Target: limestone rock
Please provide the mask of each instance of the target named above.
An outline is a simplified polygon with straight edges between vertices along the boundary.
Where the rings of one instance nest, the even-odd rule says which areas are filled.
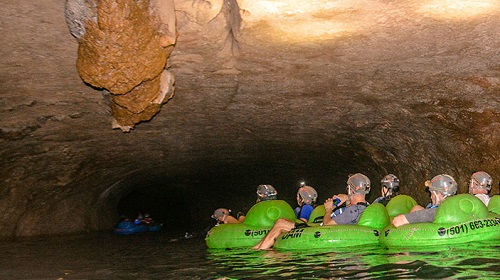
[[[77,0],[67,2],[66,10],[71,19],[68,24],[73,35],[79,39],[77,69],[82,79],[87,83],[97,88],[105,89],[111,93],[111,111],[116,122],[120,126],[127,126],[132,127],[139,122],[150,120],[160,109],[161,102],[154,102],[160,93],[160,77],[164,72],[168,57],[176,40],[174,7],[172,1],[151,1],[115,0],[94,2]],[[96,12],[96,18],[92,13],[94,5]]]
[[[71,33],[74,37],[78,39],[82,37],[85,33],[85,22],[97,22],[97,13],[96,9],[97,5],[97,0],[66,0],[65,9],[65,14],[66,22],[69,28]]]

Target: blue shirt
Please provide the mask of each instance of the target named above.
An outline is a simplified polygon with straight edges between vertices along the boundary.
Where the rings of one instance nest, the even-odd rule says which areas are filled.
[[[439,205],[440,204],[434,205],[431,203],[430,203],[424,208],[428,209],[437,208]]]
[[[308,221],[310,216],[314,209],[314,207],[308,204],[305,204],[301,207],[296,207],[295,210],[296,217],[299,219],[304,219],[307,221]]]

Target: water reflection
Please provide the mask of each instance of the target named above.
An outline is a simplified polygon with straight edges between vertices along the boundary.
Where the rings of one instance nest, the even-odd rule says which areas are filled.
[[[498,278],[500,273],[499,254],[500,244],[471,244],[437,248],[414,249],[407,251],[388,250],[377,246],[365,248],[354,248],[333,252],[329,251],[294,251],[284,252],[272,250],[264,251],[255,251],[246,249],[232,250],[208,250],[207,257],[219,270],[219,278],[256,279],[266,279],[270,277],[275,277],[291,279],[327,279],[338,278],[349,279],[370,278],[399,279],[404,278],[415,279],[472,278],[476,277],[489,278]]]
[[[159,235],[129,236],[115,236],[111,234],[96,234],[68,237],[37,238],[24,240],[0,242],[0,248],[3,252],[0,256],[0,279],[86,279],[90,280],[113,279],[278,279],[399,279],[403,278],[408,279],[469,279],[473,278],[500,279],[500,240],[492,244],[486,243],[470,244],[446,247],[404,250],[387,250],[378,246],[333,250],[295,251],[279,251],[275,250],[257,251],[249,249],[229,250],[208,250],[202,238],[185,239]]]

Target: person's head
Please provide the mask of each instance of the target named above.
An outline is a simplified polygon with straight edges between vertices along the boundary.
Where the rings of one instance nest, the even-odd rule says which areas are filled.
[[[398,177],[397,177],[393,174],[387,174],[381,181],[381,192],[383,197],[390,197],[397,194],[399,191],[399,183],[400,181]]]
[[[225,222],[224,221],[225,219],[230,213],[232,211],[225,208],[219,208],[217,209],[216,209],[211,217],[217,221],[219,223]]]
[[[317,193],[315,189],[309,186],[301,186],[298,191],[297,194],[297,202],[301,207],[304,203],[305,204],[313,205],[316,201],[317,197]]]
[[[277,192],[273,186],[271,185],[259,185],[257,188],[257,203],[262,201],[271,200],[276,200],[277,198]]]
[[[347,185],[346,190],[350,200],[353,197],[362,197],[364,198],[366,194],[368,194],[370,190],[370,182],[369,178],[365,175],[360,173],[356,173],[356,174],[349,175],[349,177],[347,181]]]
[[[492,177],[487,173],[483,171],[479,171],[472,174],[471,177],[469,185],[469,193],[472,194],[489,194],[491,190],[492,184]]]
[[[428,189],[431,194],[432,205],[438,205],[444,200],[448,197],[456,194],[457,190],[457,184],[453,177],[449,175],[445,174],[440,174],[425,182],[425,185]]]

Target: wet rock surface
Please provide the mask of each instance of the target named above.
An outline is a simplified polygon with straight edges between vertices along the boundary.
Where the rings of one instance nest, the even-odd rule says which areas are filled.
[[[422,204],[428,201],[422,182],[440,173],[448,173],[458,181],[460,193],[466,192],[468,177],[473,171],[484,170],[493,175],[496,194],[500,177],[500,36],[500,7],[496,1],[429,1],[418,3],[411,1],[313,1],[305,7],[298,1],[208,1],[175,1],[178,39],[167,61],[166,69],[175,76],[175,94],[150,121],[140,123],[129,134],[113,129],[109,93],[86,85],[77,72],[78,41],[71,34],[65,21],[64,0],[19,1],[4,4],[0,14],[4,45],[1,50],[0,152],[0,236],[5,237],[110,229],[117,218],[121,202],[139,194],[144,207],[155,205],[172,226],[204,227],[211,222],[208,216],[219,206],[246,211],[254,202],[255,187],[263,182],[275,185],[281,198],[293,203],[298,180],[304,179],[318,190],[321,202],[332,194],[344,191],[347,174],[363,171],[372,181],[371,201],[379,194],[378,181],[389,172],[401,177],[402,192],[414,196]]]

